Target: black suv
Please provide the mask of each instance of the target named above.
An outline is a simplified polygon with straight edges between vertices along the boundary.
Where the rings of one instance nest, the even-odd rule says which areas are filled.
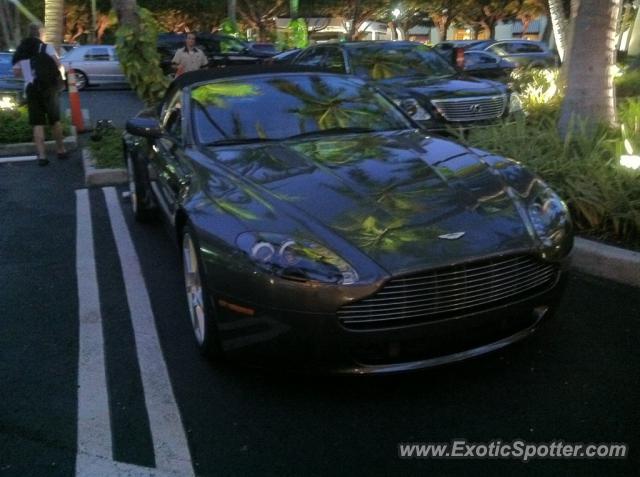
[[[448,126],[467,127],[490,123],[513,114],[522,114],[522,107],[518,96],[501,83],[470,77],[456,70],[436,51],[419,43],[404,41],[366,41],[318,45],[301,50],[289,63],[339,73],[353,74],[371,82],[423,126],[432,130],[445,130]]]
[[[251,48],[247,43],[234,37],[225,35],[202,33],[196,34],[196,47],[202,49],[209,61],[209,67],[250,64],[260,62],[264,58],[272,55]],[[158,50],[161,56],[160,64],[165,74],[169,74],[173,72],[171,62],[177,50],[185,46],[186,34],[167,33],[158,35]]]

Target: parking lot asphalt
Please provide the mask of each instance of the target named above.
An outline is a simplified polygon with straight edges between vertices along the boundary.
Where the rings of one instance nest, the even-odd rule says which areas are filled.
[[[216,366],[198,357],[187,321],[177,250],[161,226],[136,224],[122,201],[126,225],[136,249],[168,371],[196,475],[595,475],[637,475],[640,419],[640,355],[636,352],[640,336],[640,297],[636,289],[574,272],[558,313],[528,340],[482,358],[416,374],[360,379],[285,374],[273,369],[252,370],[229,364]],[[0,397],[0,475],[75,475],[78,458],[78,360],[79,352],[78,283],[87,279],[76,272],[76,191],[85,189],[78,152],[69,162],[55,161],[45,169],[32,163],[0,164]],[[123,268],[114,243],[115,226],[107,215],[103,188],[89,190],[105,341],[106,372],[114,460],[152,473],[163,453],[152,441],[153,415],[143,393],[129,305],[124,296]],[[400,442],[447,442],[457,437],[479,442],[522,438],[530,442],[624,442],[630,446],[630,456],[622,461],[538,460],[525,464],[519,461],[398,459],[397,446]],[[115,468],[101,475],[123,475]]]

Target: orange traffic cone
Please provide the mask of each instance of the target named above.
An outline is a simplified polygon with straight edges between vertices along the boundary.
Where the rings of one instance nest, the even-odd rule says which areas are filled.
[[[67,72],[67,77],[69,101],[71,113],[71,120],[76,129],[79,133],[84,131],[84,124],[80,101],[80,97],[76,85],[75,73],[72,67]]]

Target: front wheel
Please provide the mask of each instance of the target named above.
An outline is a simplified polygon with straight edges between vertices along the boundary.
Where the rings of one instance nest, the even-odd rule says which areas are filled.
[[[203,355],[209,358],[221,358],[222,352],[218,337],[214,311],[206,290],[203,268],[196,237],[191,227],[187,226],[182,231],[182,255],[185,289],[191,324],[198,348]]]
[[[86,74],[81,71],[74,71],[75,75],[75,77],[76,87],[78,91],[85,89],[88,84],[88,79],[86,75]]]
[[[145,167],[135,160],[132,152],[125,146],[124,150],[127,168],[128,181],[130,196],[130,201],[133,214],[136,220],[142,222],[149,221],[155,217],[155,210],[150,189],[150,183],[148,179],[148,173]]]

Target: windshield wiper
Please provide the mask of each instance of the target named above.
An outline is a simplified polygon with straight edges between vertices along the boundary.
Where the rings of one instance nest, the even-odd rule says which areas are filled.
[[[315,136],[342,134],[360,133],[381,132],[380,130],[362,127],[334,127],[321,130],[312,131],[289,136],[286,138],[287,140],[292,139]]]
[[[255,137],[253,138],[229,138],[221,139],[213,141],[203,144],[203,146],[211,146],[232,145],[236,145],[267,142],[281,141],[283,139],[265,138]]]

